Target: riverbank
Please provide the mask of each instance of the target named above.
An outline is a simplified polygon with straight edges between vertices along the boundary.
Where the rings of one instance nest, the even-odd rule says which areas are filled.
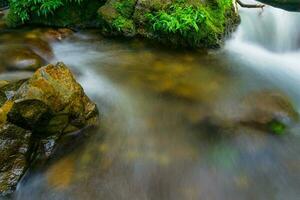
[[[43,25],[55,27],[65,27],[78,29],[83,28],[99,28],[104,35],[111,36],[120,36],[132,38],[140,37],[149,39],[176,47],[197,48],[217,48],[223,45],[225,40],[235,29],[239,23],[239,17],[233,1],[231,0],[213,0],[206,2],[187,0],[176,0],[170,1],[158,0],[154,1],[128,0],[114,0],[102,1],[88,0],[71,2],[60,0],[47,4],[43,0],[35,5],[34,1],[30,4],[25,4],[21,1],[15,2],[11,2],[10,11],[7,17],[7,24],[11,27],[16,27],[25,24]]]

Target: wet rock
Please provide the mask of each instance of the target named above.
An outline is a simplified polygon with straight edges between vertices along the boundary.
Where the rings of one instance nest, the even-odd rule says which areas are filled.
[[[15,94],[12,100],[13,104],[12,108],[8,114],[9,121],[22,127],[31,129],[35,133],[47,134],[71,132],[83,128],[83,127],[96,124],[98,117],[98,111],[96,105],[85,95],[81,86],[77,83],[69,69],[62,63],[59,63],[56,65],[50,65],[43,67],[36,71],[32,77],[27,82],[21,86]]]
[[[13,81],[11,82],[5,81],[1,81],[0,84],[0,106],[3,106],[4,103],[11,98],[12,98],[15,93],[19,88],[26,80],[21,80],[17,81]]]
[[[0,80],[15,81],[23,79],[27,79],[31,77],[33,73],[34,72],[28,71],[8,71],[0,73]]]
[[[130,19],[133,13],[136,0],[132,0],[125,2],[112,0],[108,0],[106,4],[99,8],[98,13],[101,19],[104,26],[103,27],[103,33],[107,35],[123,35],[127,37],[131,37],[135,35],[136,33],[135,27],[134,23],[132,19]]]
[[[263,91],[261,92],[257,92],[245,97],[242,102],[241,107],[242,105],[243,114],[240,119],[241,123],[250,123],[258,125],[256,126],[261,126],[272,132],[276,134],[280,134],[284,132],[286,127],[290,126],[294,122],[298,120],[298,114],[293,105],[288,97],[281,93],[272,91]]]
[[[6,123],[0,127],[0,196],[10,193],[15,189],[17,184],[21,177],[24,173],[28,165],[27,158],[30,152],[30,142],[31,132],[16,126],[12,124]]]
[[[200,103],[212,102],[218,99],[219,93],[224,89],[225,83],[229,83],[229,74],[220,70],[211,65],[208,67],[205,62],[207,58],[203,58],[203,60],[200,64],[195,60],[191,61],[187,64],[186,58],[168,58],[167,56],[163,59],[158,59],[152,52],[146,52],[140,51],[130,55],[119,55],[122,56],[127,56],[121,59],[130,60],[129,64],[124,63],[124,71],[140,71],[139,69],[143,68],[148,73],[128,73],[126,81],[130,82],[135,87],[140,87],[144,88],[148,91],[152,91],[167,98],[173,98],[180,99],[184,101],[197,103],[202,102]],[[139,60],[148,61],[143,63],[138,62]],[[122,73],[120,78],[125,77]],[[190,59],[195,58],[193,54]]]
[[[14,191],[18,182],[29,166],[44,162],[51,156],[58,141],[65,136],[64,134],[98,124],[98,111],[96,106],[85,94],[81,86],[77,82],[70,71],[63,63],[59,63],[55,65],[49,65],[41,68],[36,71],[30,79],[11,82],[7,81],[0,81],[0,195],[6,195]]]
[[[293,125],[299,119],[299,115],[291,101],[287,96],[280,92],[274,91],[268,91],[264,91],[254,92],[242,98],[239,103],[234,103],[234,105],[226,111],[219,111],[217,119],[222,119],[221,125],[228,125],[235,126],[238,124],[245,126],[247,126],[267,132],[270,132],[276,134],[283,134],[287,128]]]
[[[50,60],[54,58],[54,54],[52,48],[48,42],[42,39],[37,37],[38,38],[33,38],[27,37],[26,39],[25,37],[24,43],[37,54],[42,57],[42,58],[46,60]]]
[[[0,64],[1,65],[5,68],[9,70],[26,70],[33,71],[44,65],[46,61],[30,49],[25,47],[19,46],[15,46],[13,49],[12,47],[7,50],[3,52],[1,52],[0,59],[1,59]]]
[[[73,35],[74,33],[71,29],[65,28],[60,28],[58,29],[49,29],[46,31],[44,33],[42,37],[46,40],[51,42],[60,41],[69,37]]]
[[[9,82],[4,80],[0,80],[0,88],[1,88],[9,84]]]

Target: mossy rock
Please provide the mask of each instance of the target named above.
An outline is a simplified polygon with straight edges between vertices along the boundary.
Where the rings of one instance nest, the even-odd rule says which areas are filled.
[[[115,36],[122,35],[129,37],[132,37],[136,35],[136,29],[132,16],[135,8],[136,0],[124,0],[126,1],[118,0],[108,0],[105,5],[99,8],[98,12],[99,18],[99,22],[100,20],[102,30],[105,35]]]
[[[213,0],[205,2],[201,1],[185,0],[110,0],[98,10],[104,32],[111,35],[120,35],[132,37],[135,36],[140,36],[158,41],[165,44],[172,44],[173,46],[203,48],[213,48],[220,47],[224,41],[237,26],[239,22],[239,17],[235,9],[232,0]]]

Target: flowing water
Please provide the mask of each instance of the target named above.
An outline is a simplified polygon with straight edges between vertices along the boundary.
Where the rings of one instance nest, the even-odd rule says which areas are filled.
[[[205,200],[218,199],[238,200],[243,199],[258,199],[295,200],[299,199],[300,171],[300,142],[298,128],[293,128],[283,138],[264,133],[256,129],[237,125],[228,129],[215,124],[215,116],[231,116],[235,114],[233,108],[241,97],[249,95],[256,91],[272,90],[284,92],[295,104],[296,108],[300,109],[300,27],[300,13],[292,13],[272,8],[267,8],[263,11],[241,9],[242,23],[232,39],[228,41],[223,50],[210,52],[196,52],[172,50],[167,48],[154,46],[138,40],[124,42],[102,38],[99,34],[91,31],[77,33],[75,37],[53,45],[56,60],[62,61],[71,67],[85,91],[98,105],[101,115],[100,128],[91,132],[85,139],[81,138],[65,146],[46,166],[27,175],[19,185],[14,198],[21,200],[53,199],[57,200],[74,199],[135,199],[139,200],[154,199],[201,199]]]

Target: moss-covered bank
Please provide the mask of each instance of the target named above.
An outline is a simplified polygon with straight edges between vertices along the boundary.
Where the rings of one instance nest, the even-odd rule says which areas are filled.
[[[96,27],[101,29],[105,35],[113,36],[142,37],[152,39],[167,44],[171,44],[175,46],[210,48],[215,48],[220,46],[224,40],[234,29],[239,22],[239,17],[234,7],[233,0],[207,0],[203,1],[199,0],[77,0],[73,1],[69,0],[53,0],[49,1],[43,0],[36,1],[28,0],[21,0],[21,1],[31,2],[31,4],[22,4],[18,1],[11,0],[11,10],[8,16],[8,21],[10,26],[14,26],[26,23],[65,27]]]
[[[10,0],[10,11],[7,17],[7,21],[9,26],[14,27],[24,24],[31,24],[52,26],[61,27],[74,27],[81,28],[92,27],[96,27],[98,23],[97,16],[97,9],[106,2],[103,0],[17,0]]]
[[[239,17],[235,11],[232,0],[211,0],[207,1],[181,0],[109,0],[105,5],[100,8],[98,12],[103,22],[104,32],[111,35],[140,36],[160,41],[167,44],[171,43],[179,46],[194,47],[210,47],[208,48],[219,47],[223,42],[225,37],[235,28],[239,21]]]

